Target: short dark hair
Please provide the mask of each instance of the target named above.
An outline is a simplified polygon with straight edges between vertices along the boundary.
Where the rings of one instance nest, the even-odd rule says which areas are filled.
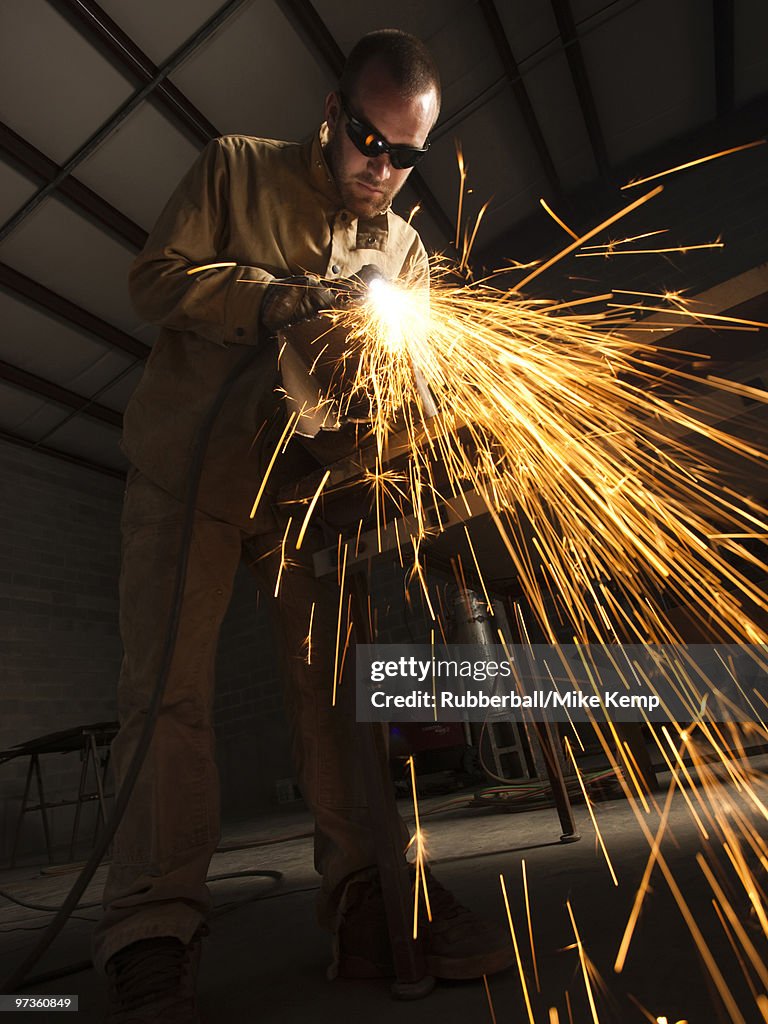
[[[340,92],[352,98],[362,72],[372,62],[378,62],[390,76],[397,87],[410,98],[435,88],[439,108],[441,95],[440,76],[434,60],[424,43],[416,37],[398,29],[379,29],[363,36],[354,46],[347,59],[339,84]]]

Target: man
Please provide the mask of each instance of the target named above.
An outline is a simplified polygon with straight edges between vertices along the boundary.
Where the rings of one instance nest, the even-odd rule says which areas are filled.
[[[132,296],[142,316],[163,328],[125,415],[124,448],[132,464],[126,491],[120,621],[125,653],[119,688],[120,732],[112,749],[117,780],[126,778],[161,670],[176,575],[189,476],[196,472],[195,449],[228,375],[231,385],[211,425],[195,505],[179,624],[156,728],[116,839],[104,899],[106,913],[96,932],[94,961],[110,979],[110,1020],[116,1024],[195,1022],[194,969],[210,901],[204,877],[219,839],[218,792],[211,718],[215,645],[240,557],[273,592],[285,525],[270,502],[280,484],[309,469],[307,452],[292,444],[278,459],[253,519],[250,510],[286,421],[275,333],[310,315],[329,300],[311,276],[344,282],[370,266],[389,278],[427,271],[426,255],[416,232],[390,210],[390,204],[423,151],[439,110],[439,75],[423,44],[403,32],[387,30],[363,37],[351,54],[338,90],[327,96],[322,132],[305,145],[231,136],[211,142],[173,195],[131,272]],[[338,589],[313,578],[310,535],[280,575],[279,618],[294,757],[304,796],[316,817],[315,862],[323,877],[319,917],[336,932],[337,972],[343,976],[371,976],[391,970],[375,856],[356,764],[354,711],[346,698],[331,707],[328,659],[300,657],[313,604],[315,637],[335,636]],[[454,977],[479,976],[509,964],[508,945],[435,884],[436,919],[427,938],[428,967],[433,974]],[[320,460],[328,457],[327,439],[310,440]]]

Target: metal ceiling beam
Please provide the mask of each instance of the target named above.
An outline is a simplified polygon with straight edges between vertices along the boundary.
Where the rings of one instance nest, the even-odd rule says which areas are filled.
[[[148,235],[142,228],[89,188],[71,175],[60,182],[57,191],[101,227],[106,229],[134,248],[142,249]],[[9,161],[24,173],[32,175],[47,183],[51,182],[60,174],[61,168],[52,160],[2,122],[0,122],[0,149]]]
[[[521,115],[524,121],[550,186],[555,193],[560,194],[562,190],[560,179],[520,72],[507,35],[493,0],[479,0],[479,6],[515,97]]]
[[[52,5],[82,34],[110,59],[113,64],[141,83],[150,82],[158,73],[158,68],[150,59],[99,5],[91,0],[48,0]],[[159,84],[153,93],[153,100],[169,114],[174,122],[178,125],[197,143],[205,143],[220,134],[210,121],[178,88],[166,79]]]
[[[601,177],[607,182],[611,179],[611,169],[606,146],[579,39],[569,0],[550,0],[557,23],[559,32],[574,84],[592,149],[595,162]]]
[[[150,347],[116,327],[29,278],[5,264],[0,263],[0,285],[15,295],[23,298],[33,305],[44,309],[70,324],[82,329],[109,345],[135,357],[146,358],[150,351]]]
[[[713,29],[715,72],[716,102],[718,118],[725,118],[733,113],[735,102],[735,61],[734,57],[735,41],[735,19],[734,0],[713,0]]]
[[[340,77],[346,58],[332,34],[309,0],[275,0],[283,13],[307,47],[330,72],[336,80]],[[415,193],[422,207],[434,221],[441,232],[450,243],[454,244],[455,228],[430,188],[417,170],[413,170],[408,179],[408,184]]]
[[[86,140],[60,169],[58,174],[38,191],[11,217],[0,228],[0,241],[13,232],[46,197],[56,191],[77,166],[89,157],[148,97],[152,95],[168,76],[207,39],[212,36],[230,16],[248,0],[227,0],[218,11],[199,28],[158,68],[156,73],[139,88]]]
[[[77,393],[6,362],[0,359],[0,380],[17,388],[75,410],[78,414],[87,416],[119,429],[122,427],[122,415],[118,412]]]
[[[310,0],[277,0],[277,4],[296,32],[302,39],[308,49],[316,55],[336,79],[340,77],[346,61],[346,56],[325,23],[317,12]]]
[[[63,461],[122,480],[125,478],[125,472],[79,456],[73,455],[58,449],[39,444],[4,430],[0,430],[0,440],[21,448],[38,452]]]

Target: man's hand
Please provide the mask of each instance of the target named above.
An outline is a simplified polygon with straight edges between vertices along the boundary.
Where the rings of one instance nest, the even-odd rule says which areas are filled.
[[[332,308],[335,299],[315,275],[307,274],[274,280],[267,286],[262,302],[259,319],[260,325],[266,332],[272,334],[284,327],[312,317],[321,309]]]

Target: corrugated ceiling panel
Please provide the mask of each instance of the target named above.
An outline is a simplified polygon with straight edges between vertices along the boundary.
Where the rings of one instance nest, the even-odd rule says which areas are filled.
[[[448,244],[443,233],[432,218],[424,209],[420,208],[416,213],[412,221],[413,225],[417,230],[428,252],[439,251],[444,251]],[[396,212],[407,220],[414,208],[418,203],[418,198],[407,185],[401,192],[393,205]]]
[[[330,30],[343,52],[347,54],[363,34],[384,27],[396,27],[409,32],[422,39],[432,48],[436,37],[447,31],[451,31],[475,4],[473,0],[443,0],[439,3],[426,3],[419,0],[391,0],[386,6],[386,10],[371,4],[350,4],[345,0],[315,0],[315,8]]]
[[[27,199],[36,192],[39,185],[0,159],[0,223],[5,223]]]
[[[73,381],[88,368],[99,362],[107,353],[114,361],[111,372],[116,373],[132,362],[131,356],[116,351],[89,335],[0,290],[0,322],[4,325],[0,335],[0,358],[25,370],[64,386],[74,388]]]
[[[296,141],[303,139],[321,122],[324,97],[333,85],[331,78],[316,62],[275,4],[256,3],[248,6],[234,17],[172,76],[172,80],[223,134],[236,133]]]
[[[735,11],[735,99],[737,106],[749,100],[768,93],[768,4],[763,0],[737,0]],[[768,121],[768,110],[765,119]]]
[[[69,420],[51,434],[46,440],[46,444],[71,454],[77,455],[115,468],[122,468],[128,465],[119,448],[120,432],[110,426],[78,417]]]
[[[641,4],[630,7],[618,18],[603,22],[582,37],[581,45],[611,163],[620,163],[634,155],[657,146],[712,119],[715,112],[714,76],[711,5],[695,0],[681,0],[671,5],[666,0],[646,0]],[[579,21],[595,9],[595,0],[573,0],[574,17]]]
[[[67,386],[76,393],[120,412],[124,409],[124,405],[114,404],[114,400],[119,398],[122,393],[119,388],[120,383],[130,375],[132,379],[134,373],[143,369],[144,361],[122,357],[114,353],[104,353],[101,358],[83,370],[67,382]]]
[[[539,125],[564,188],[571,189],[595,176],[595,166],[581,110],[573,86],[572,76],[562,47],[554,14],[549,4],[543,4],[536,0],[523,0],[514,4],[500,4],[497,8]],[[515,103],[510,86],[508,94],[510,103]]]
[[[484,203],[490,199],[489,209],[479,229],[476,245],[480,248],[505,231],[515,218],[524,216],[532,210],[544,186],[540,164],[515,105],[505,91],[480,109],[457,129],[455,136],[460,140],[468,173],[466,186],[473,191],[465,199],[462,221],[469,215],[472,220]],[[423,174],[453,223],[458,211],[459,177],[453,132],[435,142]]]
[[[66,414],[65,408],[0,381],[0,428],[17,434],[26,440],[37,441],[49,430],[56,426]]]
[[[168,118],[151,104],[144,104],[120,125],[119,129],[110,135],[86,162],[78,166],[77,177],[147,230],[151,228],[169,196],[200,150]]]
[[[159,65],[202,25],[210,18],[221,5],[221,0],[162,0],[162,4],[154,0],[100,0],[100,6],[155,64]]]
[[[574,92],[571,74],[565,56],[559,51],[548,55],[538,63],[532,62],[530,69],[523,65],[525,84],[542,133],[564,189],[571,190],[593,179],[596,174],[595,162],[579,104]]]
[[[49,198],[36,209],[0,246],[0,260],[129,333],[140,321],[130,305],[127,289],[127,273],[135,252],[102,231],[58,200]]]
[[[104,390],[100,397],[99,401],[111,408],[123,411],[136,386],[143,372],[144,364],[138,364],[124,374],[112,385]]]
[[[24,0],[24,3],[3,3],[3,22],[0,37],[0,118],[49,157],[61,165],[134,90],[128,81],[45,0]]]

